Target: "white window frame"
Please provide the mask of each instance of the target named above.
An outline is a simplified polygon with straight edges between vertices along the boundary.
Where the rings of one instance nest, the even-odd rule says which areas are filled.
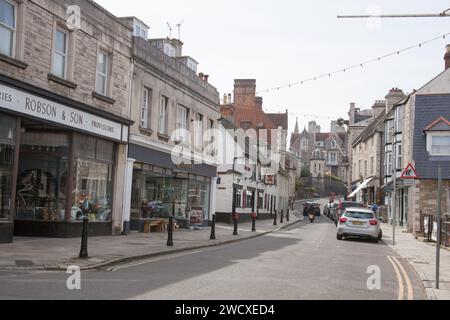
[[[149,129],[150,127],[150,120],[151,122],[149,115],[150,115],[151,95],[152,90],[146,87],[144,87],[142,93],[141,117],[141,121],[140,123],[141,127],[145,129]]]
[[[446,131],[448,132],[427,132],[427,150],[431,157],[432,156],[450,156],[450,152],[448,153],[438,153],[440,154],[433,153],[433,138],[436,137],[449,137],[450,139],[450,131]]]
[[[158,128],[158,132],[162,134],[167,134],[167,115],[169,100],[167,96],[161,95],[160,98],[159,111]]]
[[[63,79],[67,79],[68,61],[69,39],[70,33],[65,30],[60,28],[56,28],[54,37],[55,41],[53,53],[53,59],[52,74],[59,77]],[[57,50],[57,43],[56,45],[57,37],[57,33],[59,32],[65,35],[65,52],[61,52]],[[64,60],[64,65],[63,74],[58,74],[55,72],[55,68],[56,58],[57,55],[62,56]]]
[[[202,147],[203,145],[203,136],[204,132],[203,128],[204,118],[203,114],[199,113],[197,113],[196,116],[196,144],[198,147]]]
[[[104,96],[107,96],[108,90],[109,72],[110,54],[104,50],[100,50],[98,53],[97,57],[96,78],[96,92]],[[99,59],[101,55],[105,56],[106,60],[106,69],[105,73],[101,72],[99,69]],[[104,83],[104,92],[99,91],[99,85],[98,80],[99,80],[99,76],[103,79]]]
[[[10,57],[15,57],[16,38],[17,24],[17,14],[18,8],[17,4],[13,2],[8,0],[3,0],[7,3],[8,3],[13,6],[13,11],[14,18],[13,16],[14,22],[14,27],[8,26],[0,22],[0,27],[9,31],[12,32],[12,39],[11,43],[10,54],[8,54],[2,53]]]
[[[178,105],[177,107],[176,128],[177,132],[178,130],[178,139],[182,142],[187,142],[188,122],[189,109],[185,107],[182,105]]]

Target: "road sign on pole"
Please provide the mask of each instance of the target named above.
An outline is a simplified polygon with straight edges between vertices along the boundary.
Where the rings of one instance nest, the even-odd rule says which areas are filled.
[[[410,180],[418,179],[419,178],[415,169],[411,163],[409,163],[402,175],[401,178],[401,179]]]

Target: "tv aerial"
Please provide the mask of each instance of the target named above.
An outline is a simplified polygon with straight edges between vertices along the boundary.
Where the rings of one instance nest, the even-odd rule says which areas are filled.
[[[169,39],[171,39],[172,35],[172,28],[170,24],[168,23],[170,22],[166,22],[169,29]]]
[[[183,20],[176,25],[178,30],[178,40],[181,40],[181,27],[184,22],[184,20]]]

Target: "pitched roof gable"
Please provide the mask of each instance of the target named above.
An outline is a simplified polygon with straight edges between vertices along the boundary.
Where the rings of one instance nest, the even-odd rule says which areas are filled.
[[[438,118],[430,124],[424,129],[424,132],[431,131],[450,131],[450,121],[445,118],[442,116],[441,116]]]

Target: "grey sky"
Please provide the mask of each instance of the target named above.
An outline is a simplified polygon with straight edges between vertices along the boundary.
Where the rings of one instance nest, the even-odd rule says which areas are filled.
[[[370,28],[366,20],[344,20],[335,18],[339,14],[366,14],[373,8],[379,8],[382,13],[429,13],[440,12],[450,7],[450,1],[436,0],[399,0],[393,1],[367,0],[324,0],[306,1],[284,0],[191,0],[155,0],[151,1],[133,0],[98,0],[96,1],[117,16],[136,16],[151,26],[150,37],[155,38],[168,36],[167,21],[173,26],[173,36],[177,36],[176,24],[184,20],[181,32],[181,39],[184,43],[184,54],[189,55],[199,61],[199,71],[210,75],[210,82],[217,87],[221,95],[232,92],[234,78],[256,78],[259,91],[325,73],[373,58],[435,37],[450,32],[450,18],[438,18],[381,20],[380,29]],[[289,113],[315,114],[321,118],[298,116],[301,128],[314,119],[322,125],[322,130],[329,131],[329,118],[347,117],[349,102],[356,102],[358,107],[369,108],[376,99],[383,99],[390,88],[398,87],[408,93],[426,83],[443,70],[445,46],[450,40],[450,36],[422,47],[365,67],[291,88],[262,94],[265,110],[272,112],[284,111],[289,108]],[[290,115],[290,131],[294,128],[296,115]]]

